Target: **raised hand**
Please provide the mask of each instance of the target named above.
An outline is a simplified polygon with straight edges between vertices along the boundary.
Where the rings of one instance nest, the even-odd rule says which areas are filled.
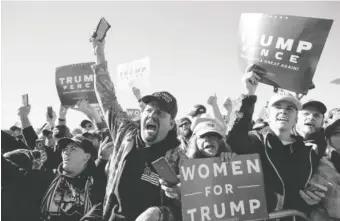
[[[96,39],[91,37],[90,39],[90,43],[91,41],[93,46],[93,51],[95,55],[102,55],[104,54],[105,42],[105,38],[101,43],[100,41]]]
[[[142,97],[140,89],[134,86],[132,87],[132,91],[137,100],[141,99]]]
[[[76,106],[70,107],[73,109],[79,111],[83,113],[89,117],[92,118],[95,113],[97,112],[94,107],[90,105],[87,101],[83,100],[76,102]]]
[[[27,106],[23,106],[18,109],[18,116],[22,118],[25,117],[27,117],[29,115],[31,108],[31,106],[29,105]]]
[[[98,152],[98,158],[106,160],[109,160],[113,151],[113,144],[112,142],[108,142],[109,138],[110,137],[106,137],[104,141],[101,142]]]
[[[59,118],[64,119],[66,119],[66,115],[68,110],[69,109],[61,104],[60,106],[59,113]]]
[[[213,95],[208,98],[208,99],[207,103],[212,106],[216,106],[217,104],[217,98],[216,94]]]
[[[224,103],[223,105],[224,107],[228,112],[229,114],[232,110],[232,102],[230,98],[228,97]]]
[[[220,155],[221,161],[226,162],[228,164],[230,163],[235,156],[237,156],[237,154],[232,152],[222,152]]]

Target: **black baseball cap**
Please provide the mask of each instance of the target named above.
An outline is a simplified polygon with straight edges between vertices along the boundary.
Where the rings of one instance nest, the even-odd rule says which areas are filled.
[[[14,132],[14,131],[19,130],[21,130],[21,128],[15,125],[11,127],[10,126],[10,130]]]
[[[198,116],[197,115],[206,113],[206,107],[204,105],[198,104],[194,106],[192,110],[188,115],[194,117]]]
[[[92,122],[86,119],[82,121],[80,125],[82,128],[85,128],[86,124],[91,123],[89,124],[94,124]]]
[[[62,150],[68,145],[68,144],[73,143],[77,145],[79,147],[83,149],[85,153],[90,153],[92,157],[95,157],[96,151],[91,141],[82,135],[77,135],[72,138],[63,138],[58,141],[58,145],[61,151]]]
[[[49,129],[44,129],[42,132],[43,136],[48,137],[49,135],[53,134],[52,131],[48,130]]]
[[[327,108],[324,103],[323,103],[319,101],[314,100],[310,100],[306,102],[302,105],[302,109],[304,109],[308,107],[315,107],[320,113],[325,114],[327,112]]]
[[[152,101],[155,101],[159,103],[163,109],[171,115],[172,119],[175,119],[178,111],[177,101],[175,97],[168,92],[164,91],[159,91],[161,92],[156,92],[151,95],[144,96],[141,100],[142,100],[142,102],[146,104]]]

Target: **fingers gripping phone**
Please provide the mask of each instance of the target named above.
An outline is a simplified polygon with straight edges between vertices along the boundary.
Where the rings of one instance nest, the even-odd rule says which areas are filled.
[[[101,18],[94,33],[93,33],[92,37],[100,41],[101,42],[103,41],[106,36],[107,31],[109,30],[111,26],[110,25],[105,19],[106,18]]]
[[[22,94],[22,105],[24,106],[28,106],[29,105],[28,94],[24,94],[23,96]]]
[[[179,183],[180,181],[175,173],[172,169],[169,164],[164,157],[162,157],[156,160],[157,161],[152,162],[152,165],[159,175],[160,177],[161,178],[172,185],[175,185]]]

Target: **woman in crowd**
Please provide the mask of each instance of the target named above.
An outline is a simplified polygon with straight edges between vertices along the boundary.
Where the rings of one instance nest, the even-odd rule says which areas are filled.
[[[185,155],[181,155],[181,159],[179,161],[179,166],[182,160],[187,159],[209,158],[216,157],[221,157],[221,160],[229,163],[235,154],[231,152],[231,148],[227,144],[225,140],[225,128],[224,124],[215,118],[213,118],[206,114],[203,114],[196,120],[194,125],[192,125],[193,130],[193,134],[189,141],[189,145]],[[164,191],[166,196],[170,198],[174,199],[174,207],[169,210],[174,213],[180,213],[180,183],[174,186],[161,179],[160,182],[161,186]]]

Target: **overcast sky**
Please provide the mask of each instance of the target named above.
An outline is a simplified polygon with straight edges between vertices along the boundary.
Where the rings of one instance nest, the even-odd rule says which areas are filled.
[[[17,110],[21,104],[21,94],[28,93],[32,107],[30,118],[35,127],[41,126],[45,120],[46,107],[51,104],[55,110],[59,108],[59,98],[56,91],[55,80],[55,67],[75,63],[94,61],[92,46],[88,40],[101,17],[105,17],[112,26],[107,35],[106,44],[106,55],[113,80],[116,80],[116,69],[119,64],[149,56],[151,65],[150,88],[142,88],[143,94],[161,90],[168,90],[177,98],[179,107],[179,116],[186,114],[194,104],[201,103],[205,105],[209,95],[216,93],[220,106],[228,96],[235,98],[243,92],[241,81],[242,73],[238,64],[237,32],[241,13],[250,12],[272,13],[334,19],[333,25],[315,74],[314,80],[316,88],[310,92],[306,98],[322,100],[329,108],[340,107],[340,86],[328,84],[332,80],[339,77],[340,25],[340,2],[335,2],[1,2],[2,7],[1,30],[2,28],[1,67],[2,114],[1,119],[1,128],[7,128],[19,121]],[[138,105],[131,92],[117,90],[118,98],[124,108],[137,108]],[[260,84],[256,114],[272,93],[272,88]],[[71,110],[67,117],[70,128],[76,127],[85,116]]]

